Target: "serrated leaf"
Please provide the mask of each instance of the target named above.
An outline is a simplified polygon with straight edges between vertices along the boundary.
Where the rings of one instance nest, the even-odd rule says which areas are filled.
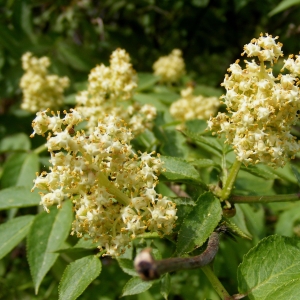
[[[261,241],[245,255],[243,260],[238,269],[238,278],[239,292],[243,294],[248,293],[249,299],[262,300],[280,300],[285,299],[294,300],[299,299],[300,279],[300,240],[282,236],[274,235],[265,238]]]
[[[37,293],[42,280],[55,262],[59,254],[54,252],[61,247],[69,233],[73,217],[71,201],[65,201],[61,209],[51,208],[50,213],[43,212],[38,215],[35,219],[27,238],[27,255],[31,273],[35,288],[35,292]]]
[[[147,290],[153,285],[153,281],[144,281],[139,277],[133,277],[126,283],[123,289],[121,297],[123,297],[129,295],[133,295],[141,293]]]
[[[196,205],[193,209],[184,220],[178,235],[177,250],[178,256],[192,251],[196,248],[202,246],[216,227],[221,219],[222,210],[221,208],[220,201],[210,192],[206,192],[199,197],[196,203]]]
[[[27,186],[29,190],[33,185],[33,181],[36,177],[36,174],[39,170],[39,159],[37,154],[33,153],[14,153],[7,160],[4,165],[2,177],[2,187],[6,188],[12,186]]]
[[[201,179],[199,174],[197,170],[189,163],[183,159],[179,158],[164,156],[160,156],[161,160],[164,162],[163,167],[165,170],[165,172],[162,172],[163,176],[167,179],[171,181],[184,181],[201,182]]]
[[[198,159],[190,162],[189,162],[190,164],[199,168],[204,168],[213,167],[220,166],[212,160],[208,159]]]
[[[133,265],[133,261],[129,259],[117,259],[119,265],[124,272],[132,276],[138,276],[137,272],[135,270]]]
[[[29,137],[25,134],[23,133],[20,133],[16,134],[3,138],[0,145],[0,151],[3,152],[9,151],[22,150],[26,151],[30,149],[31,145]]]
[[[162,275],[161,281],[161,285],[160,292],[164,298],[165,299],[167,300],[168,298],[169,292],[170,294],[171,286],[170,277],[169,273],[166,273],[163,277]]]
[[[73,300],[78,298],[84,291],[93,280],[99,276],[102,268],[101,264],[100,259],[93,255],[76,260],[76,261],[68,265],[64,272],[59,285],[59,299],[64,300]]]
[[[15,218],[5,223],[0,225],[0,259],[2,258],[8,253],[16,246],[17,246],[20,242],[27,234],[33,221],[34,217],[35,216],[28,215]]]
[[[229,229],[229,232],[242,238],[250,240],[252,239],[251,235],[246,234],[243,230],[238,227],[231,219],[223,217],[224,222],[220,223],[223,224]]]
[[[36,193],[31,193],[31,191],[26,187],[9,187],[11,188],[7,188],[0,191],[0,210],[8,209],[13,208],[27,207],[34,206],[38,205],[40,203],[41,199],[40,195]]]

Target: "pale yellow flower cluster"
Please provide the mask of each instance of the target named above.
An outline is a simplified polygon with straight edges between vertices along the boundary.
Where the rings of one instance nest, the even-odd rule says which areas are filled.
[[[38,113],[33,123],[34,132],[32,136],[36,134],[43,135],[49,130],[46,147],[51,154],[51,165],[50,172],[42,172],[35,180],[34,188],[41,190],[41,203],[47,212],[50,205],[57,204],[59,208],[64,200],[71,199],[74,204],[75,218],[73,225],[72,233],[80,237],[88,235],[96,244],[100,250],[105,249],[106,254],[116,256],[124,252],[125,248],[130,246],[131,240],[140,234],[147,232],[156,232],[162,236],[171,233],[177,218],[175,204],[169,199],[157,193],[154,188],[158,182],[158,176],[162,169],[162,163],[158,155],[154,157],[154,153],[136,153],[132,150],[130,142],[133,137],[131,131],[125,127],[123,121],[113,116],[108,116],[98,123],[93,132],[88,135],[83,131],[75,131],[74,127],[83,121],[83,117],[77,110],[71,110],[70,114],[66,112],[64,118],[54,114],[50,115],[45,111]]]
[[[227,143],[232,145],[239,161],[241,161],[245,164],[261,162],[274,167],[279,167],[284,166],[287,160],[292,157],[300,150],[300,146],[295,137],[290,134],[291,126],[297,122],[300,108],[300,102],[299,89],[297,84],[298,80],[299,58],[294,61],[292,57],[285,61],[285,67],[292,73],[274,77],[272,73],[272,68],[267,69],[265,62],[276,63],[279,57],[283,55],[281,50],[282,44],[276,42],[277,37],[275,38],[267,34],[265,36],[261,35],[258,39],[254,39],[248,44],[244,46],[244,53],[249,57],[257,57],[259,60],[245,61],[246,67],[244,70],[240,65],[238,60],[227,69],[231,74],[225,76],[223,84],[226,90],[226,94],[222,96],[227,107],[229,115],[220,112],[216,118],[211,118],[208,124],[209,128],[219,134],[224,133],[226,137]]]
[[[172,83],[178,81],[185,73],[185,64],[183,59],[181,50],[177,49],[174,49],[168,56],[164,56],[159,58],[153,65],[154,74],[158,76],[160,76],[161,81],[164,82],[168,82]]]
[[[69,79],[66,77],[59,77],[56,75],[48,75],[48,68],[50,65],[50,61],[48,57],[36,58],[29,52],[22,55],[22,66],[25,72],[20,81],[20,86],[23,91],[23,101],[21,105],[21,108],[30,112],[35,112],[49,108],[56,109],[62,105],[64,96],[63,95],[64,91],[69,85]]]
[[[87,128],[92,132],[98,121],[104,118],[106,113],[124,119],[136,135],[141,132],[146,128],[151,127],[152,121],[156,115],[156,110],[153,106],[149,105],[142,106],[136,103],[129,105],[124,104],[122,100],[129,100],[133,95],[134,90],[137,86],[137,81],[136,74],[132,67],[128,53],[122,49],[117,49],[112,54],[110,60],[110,66],[108,67],[102,64],[97,66],[90,71],[87,90],[79,93],[76,98],[77,104],[77,110],[88,119]]]
[[[181,91],[181,96],[182,98],[173,103],[170,107],[170,112],[173,117],[178,120],[183,122],[188,120],[197,119],[202,119],[207,120],[213,115],[215,115],[220,104],[219,98],[215,97],[205,97],[201,95],[197,96],[193,95],[194,90],[191,86]]]

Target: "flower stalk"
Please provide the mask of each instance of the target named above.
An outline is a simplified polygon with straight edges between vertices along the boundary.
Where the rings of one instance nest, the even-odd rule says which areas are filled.
[[[151,254],[151,249],[147,248],[137,255],[134,262],[135,269],[142,279],[146,281],[153,280],[158,278],[163,274],[181,270],[186,270],[204,267],[210,263],[214,258],[218,251],[219,245],[219,233],[213,232],[209,238],[207,247],[205,251],[201,254],[197,256],[191,257],[180,257],[157,260],[154,259]]]
[[[237,176],[242,163],[240,161],[236,160],[232,166],[229,174],[228,175],[227,179],[221,191],[219,196],[220,196],[221,201],[224,201],[228,199],[230,195]]]

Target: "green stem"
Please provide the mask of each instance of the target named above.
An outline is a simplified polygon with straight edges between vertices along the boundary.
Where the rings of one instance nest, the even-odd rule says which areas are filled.
[[[300,193],[296,194],[286,194],[280,195],[260,196],[238,196],[234,195],[229,198],[229,202],[234,203],[261,203],[278,202],[282,202],[299,201],[300,199]]]
[[[33,150],[33,153],[38,154],[39,154],[47,150],[46,144],[44,144],[40,146]]]
[[[111,181],[109,181],[107,177],[102,173],[100,172],[98,176],[98,183],[105,187],[110,194],[114,195],[116,199],[119,203],[124,205],[127,206],[129,205],[131,201],[129,197],[128,197],[116,187],[114,185]]]
[[[210,282],[217,293],[221,298],[223,300],[227,300],[232,299],[232,298],[228,292],[226,290],[222,284],[214,273],[210,265],[207,265],[201,268],[201,269],[204,273]]]
[[[220,197],[221,201],[224,201],[228,199],[230,195],[234,184],[238,173],[241,166],[241,162],[237,160],[236,160],[232,166],[230,172],[224,185],[220,194]]]

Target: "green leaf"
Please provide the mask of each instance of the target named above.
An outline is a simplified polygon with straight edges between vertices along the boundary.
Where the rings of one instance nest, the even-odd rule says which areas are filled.
[[[129,259],[117,259],[119,265],[124,272],[132,276],[138,276],[137,272],[135,270],[133,265],[133,261]]]
[[[51,208],[50,213],[42,212],[36,217],[27,238],[27,255],[31,273],[36,293],[37,293],[41,283],[46,274],[55,262],[59,254],[53,252],[59,249],[67,237],[69,233],[73,217],[71,201],[65,201],[61,209]]]
[[[196,167],[201,168],[215,167],[220,166],[212,160],[208,159],[196,159],[198,160],[191,161],[190,164]]]
[[[296,239],[275,235],[264,238],[261,241],[245,255],[243,260],[238,269],[238,280],[239,292],[243,294],[248,293],[249,299],[262,300],[280,300],[285,299],[294,300],[299,299],[300,279],[300,243],[299,239]]]
[[[187,130],[186,130],[182,132],[188,137],[194,141],[201,147],[205,150],[218,156],[221,157],[224,151],[223,150],[224,146],[224,142],[223,140],[212,137],[205,137],[200,134],[195,133]]]
[[[37,154],[33,153],[13,153],[7,160],[4,165],[3,170],[2,178],[1,183],[2,181],[2,187],[6,188],[12,186],[27,186],[29,190],[33,185],[33,181],[36,177],[36,174],[39,170],[39,159]]]
[[[67,44],[66,42],[62,41],[61,41],[57,43],[57,49],[64,63],[69,65],[73,68],[80,71],[88,71],[91,69],[91,65],[86,60],[84,55],[80,52],[80,48],[79,48],[74,45]]]
[[[162,103],[161,102],[161,101],[154,96],[152,96],[156,94],[135,93],[133,97],[134,100],[142,104],[150,104],[154,106],[157,110],[162,111],[166,111],[168,110],[167,106]]]
[[[294,231],[295,223],[299,223],[300,219],[300,209],[294,207],[290,209],[283,212],[279,215],[278,221],[276,224],[275,229],[275,233],[280,235],[284,235],[290,237],[294,236]]]
[[[186,129],[188,132],[192,132],[198,134],[204,134],[206,130],[207,126],[207,122],[206,120],[194,119],[193,120],[189,120],[185,122]]]
[[[246,234],[243,230],[236,225],[231,219],[223,217],[223,221],[224,220],[221,224],[223,225],[223,224],[228,228],[231,233],[242,238],[250,240],[252,239],[251,235]]]
[[[35,216],[28,215],[15,218],[5,223],[0,225],[0,259],[2,258],[8,253],[16,246],[17,246],[20,242],[27,234],[33,221],[34,217]]]
[[[102,268],[101,264],[100,259],[93,255],[84,257],[75,261],[68,265],[64,272],[59,285],[59,299],[64,300],[73,300],[78,298],[84,291],[93,280],[99,276]]]
[[[250,165],[246,167],[247,166],[243,165],[241,166],[241,170],[242,170],[256,176],[266,179],[274,179],[278,178],[278,176],[263,166],[265,165]]]
[[[164,156],[160,157],[163,162],[164,162],[163,167],[166,171],[162,172],[163,176],[168,180],[173,181],[180,181],[180,182],[184,181],[201,182],[201,179],[199,174],[197,170],[190,164],[183,159],[179,158]]]
[[[4,189],[0,191],[0,210],[8,209],[13,208],[27,207],[34,206],[38,205],[40,203],[41,199],[40,195],[36,193],[31,193],[29,189],[26,187],[13,187],[5,189]]]
[[[21,169],[18,177],[17,186],[27,186],[31,188],[33,185],[33,181],[36,177],[36,174],[39,170],[39,158],[37,154],[33,153],[29,153],[26,157],[21,167]]]
[[[298,5],[300,4],[300,0],[283,0],[270,12],[269,12],[268,16],[270,17],[276,14],[285,10],[294,5]]]
[[[252,205],[245,203],[244,204],[240,204],[238,205],[241,209],[245,217],[245,220],[247,227],[253,238],[254,243],[256,243],[264,237],[266,236],[265,215],[264,207],[260,204],[256,204]]]
[[[3,138],[0,145],[0,152],[5,152],[9,151],[22,150],[26,151],[30,150],[31,145],[29,137],[26,134],[22,133],[19,133]]]
[[[165,299],[167,300],[168,298],[169,292],[170,294],[171,286],[170,277],[169,273],[165,274],[161,279],[161,287],[160,292],[164,298]]]
[[[157,81],[158,83],[159,78],[151,73],[138,73],[138,84],[137,91],[140,92],[148,89],[154,86]]]
[[[180,255],[190,252],[199,247],[205,242],[216,227],[221,219],[222,209],[219,200],[210,192],[206,192],[199,197],[194,208],[184,220],[179,232],[178,236],[177,249],[177,253]]]
[[[300,173],[296,168],[295,166],[292,166],[292,170],[297,180],[298,186],[300,186]]]
[[[123,297],[129,295],[133,295],[141,293],[147,290],[152,286],[154,282],[152,281],[144,281],[139,277],[133,277],[126,283],[123,289],[121,297]]]

